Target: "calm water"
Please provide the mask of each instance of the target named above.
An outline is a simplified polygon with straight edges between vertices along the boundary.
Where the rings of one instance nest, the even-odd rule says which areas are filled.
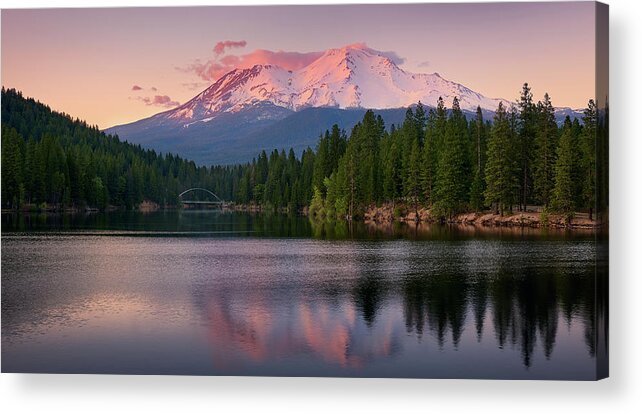
[[[415,226],[313,225],[305,218],[208,212],[169,212],[148,214],[122,213],[64,216],[49,215],[31,216],[2,215],[2,372],[248,375],[558,379],[594,379],[597,359],[605,350],[601,333],[605,323],[596,297],[595,238],[591,232],[477,229],[471,227]]]

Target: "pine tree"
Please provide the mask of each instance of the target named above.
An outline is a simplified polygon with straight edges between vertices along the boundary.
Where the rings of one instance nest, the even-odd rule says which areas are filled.
[[[419,101],[416,107],[415,112],[415,118],[419,143],[420,145],[422,144],[421,140],[423,139],[424,131],[426,124],[427,119],[426,116],[426,112],[424,107],[421,101]]]
[[[432,204],[434,201],[434,192],[435,178],[439,156],[437,149],[438,144],[441,140],[441,138],[437,136],[438,132],[437,123],[437,114],[434,110],[430,109],[426,126],[424,144],[422,152],[422,163],[421,176],[423,192],[423,195],[428,204]]]
[[[402,168],[401,167],[400,151],[397,142],[397,138],[394,130],[390,135],[386,137],[385,148],[382,144],[382,151],[381,151],[383,171],[383,196],[385,200],[394,202],[400,195],[400,177]]]
[[[445,141],[446,131],[446,127],[448,119],[447,112],[444,101],[440,95],[437,102],[435,125],[435,130],[436,146],[437,152],[441,152],[443,148]]]
[[[406,179],[406,194],[410,199],[414,206],[415,214],[418,214],[418,204],[421,191],[420,169],[421,165],[421,152],[418,141],[415,141],[411,149]],[[416,219],[418,219],[417,215]]]
[[[472,153],[474,156],[472,161],[474,166],[473,179],[470,191],[470,206],[476,211],[483,209],[484,201],[485,181],[484,177],[485,161],[487,149],[486,148],[486,131],[481,109],[478,105],[475,120],[471,123],[472,135],[474,138],[474,145]]]
[[[337,173],[333,173],[323,181],[326,188],[326,198],[324,201],[324,206],[326,215],[329,219],[333,220],[337,218],[337,211],[336,207],[337,197],[336,174]]]
[[[330,153],[330,136],[329,131],[325,131],[325,136],[321,136],[318,143],[316,153],[316,159],[313,176],[313,186],[319,190],[324,197],[325,195],[325,189],[323,185],[323,181],[330,174],[332,169],[331,162],[332,156]]]
[[[407,187],[407,182],[406,178],[409,170],[410,156],[414,142],[418,140],[418,134],[419,136],[417,121],[412,108],[408,108],[406,111],[405,118],[401,126],[401,142],[400,149],[402,174],[403,180],[402,178],[403,193],[407,194],[409,191]]]
[[[36,201],[37,195],[36,183],[37,181],[38,171],[36,149],[36,143],[32,136],[30,137],[26,145],[25,150],[24,161],[23,180],[25,188],[25,201],[29,204]]]
[[[299,196],[301,205],[307,205],[312,196],[313,188],[313,174],[315,162],[315,155],[313,149],[308,148],[302,153],[300,175],[300,192]]]
[[[578,118],[574,118],[571,123],[571,130],[573,137],[573,145],[576,150],[572,152],[573,156],[573,169],[572,174],[574,203],[576,210],[582,206],[582,192],[584,183],[582,182],[583,178],[582,155],[582,144],[581,139],[583,131],[583,127]]]
[[[333,172],[337,170],[339,160],[345,152],[347,144],[347,139],[345,131],[339,128],[338,124],[334,124],[331,129],[329,137],[329,159],[325,171],[326,177],[329,177]]]
[[[532,170],[531,166],[533,155],[533,151],[536,134],[538,112],[537,114],[537,106],[533,103],[531,89],[528,83],[524,83],[518,103],[519,113],[519,145],[520,151],[519,155],[521,172],[520,185],[520,196],[519,201],[521,205],[521,209],[525,209],[531,194]]]
[[[22,200],[23,187],[22,172],[23,158],[21,148],[23,140],[14,128],[7,128],[2,126],[2,161],[1,165],[2,171],[2,197],[3,207],[14,208],[19,207]]]
[[[582,208],[588,210],[590,219],[593,220],[593,212],[596,202],[596,147],[597,125],[597,107],[594,101],[590,99],[587,107],[584,111],[583,121],[584,125],[580,140],[581,163],[581,177],[580,182],[582,183],[581,194]]]
[[[335,209],[338,216],[346,218],[351,221],[355,214],[356,194],[357,189],[355,183],[357,178],[356,175],[357,168],[356,163],[356,152],[354,146],[350,145],[353,135],[351,135],[346,152],[339,162],[339,166],[337,170],[336,185],[336,198]]]
[[[501,101],[495,114],[488,145],[487,159],[485,173],[487,186],[485,193],[486,203],[494,206],[502,215],[516,203],[519,189],[520,166],[515,149],[514,141],[512,140],[510,122]]]
[[[436,175],[435,190],[437,211],[446,216],[450,216],[462,208],[469,199],[470,179],[470,172],[468,148],[467,125],[460,108],[458,99],[454,97],[452,111],[447,123],[443,148],[440,154]]]
[[[310,217],[320,219],[325,217],[324,203],[321,191],[315,186],[313,189],[313,195],[312,199],[310,203],[309,212]]]
[[[575,157],[576,147],[573,134],[572,125],[568,116],[564,125],[557,150],[557,154],[555,167],[554,186],[552,194],[552,207],[557,211],[564,213],[573,213],[575,206],[573,172],[575,169]]]
[[[359,214],[366,205],[379,201],[382,193],[382,173],[379,163],[380,158],[379,151],[380,143],[384,130],[383,120],[380,116],[376,116],[372,110],[368,110],[364,115],[363,120],[354,127],[347,145],[346,151],[339,165],[337,178],[342,180],[338,185],[342,190],[338,199],[341,203],[343,199],[347,200],[348,216],[353,217]]]
[[[538,201],[545,206],[549,206],[551,198],[554,181],[554,171],[557,143],[557,125],[555,119],[554,110],[549,95],[545,93],[544,101],[538,103],[538,126],[535,143],[534,166],[534,188]]]

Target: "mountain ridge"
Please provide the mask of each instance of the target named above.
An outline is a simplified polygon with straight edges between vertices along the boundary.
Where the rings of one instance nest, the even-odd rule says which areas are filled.
[[[447,105],[457,96],[463,111],[473,114],[478,106],[490,117],[500,102],[510,107],[511,101],[498,98],[489,98],[462,85],[442,78],[438,73],[420,74],[403,71],[390,57],[363,44],[355,44],[336,49],[329,49],[307,66],[294,71],[270,64],[260,64],[227,72],[207,88],[180,106],[131,123],[107,128],[105,132],[118,135],[123,139],[162,151],[178,152],[199,162],[225,164],[248,161],[261,150],[279,146],[286,142],[294,143],[296,148],[315,139],[335,122],[345,129],[350,129],[356,122],[352,112],[327,111],[322,108],[346,111],[372,109],[394,113],[421,102],[428,107],[435,107],[440,96]],[[299,126],[306,124],[304,118],[309,117],[309,129],[298,128],[298,135],[285,130],[286,138],[267,130],[263,142],[259,139],[262,129],[288,123],[283,121],[291,115]],[[575,110],[559,107],[560,114],[572,114]],[[318,116],[330,123],[319,129]],[[295,115],[309,108],[317,109],[299,115]],[[225,146],[239,148],[243,151],[231,150]]]
[[[362,45],[349,45],[342,48],[328,50],[321,56],[306,66],[296,71],[287,70],[277,65],[258,64],[248,68],[237,68],[225,74],[210,86],[190,100],[176,108],[153,116],[187,123],[206,119],[210,121],[222,112],[237,112],[257,103],[268,101],[275,105],[296,111],[309,107],[336,107],[342,109],[364,108],[371,109],[386,109],[407,107],[420,101],[434,107],[439,97],[450,103],[456,95],[460,101],[461,108],[474,111],[478,105],[483,109],[495,110],[499,102],[510,104],[506,99],[488,98],[458,83],[444,79],[438,73],[424,74],[406,72],[400,68],[385,54]]]

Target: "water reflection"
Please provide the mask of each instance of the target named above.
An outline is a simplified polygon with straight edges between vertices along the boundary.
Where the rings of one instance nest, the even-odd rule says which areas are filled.
[[[87,213],[61,214],[51,213],[25,214],[5,213],[1,215],[2,233],[27,232],[56,232],[111,235],[173,236],[243,237],[311,238],[327,240],[388,240],[395,239],[418,240],[495,240],[499,239],[518,240],[595,240],[595,231],[591,229],[542,229],[526,227],[491,227],[467,225],[451,225],[409,224],[398,222],[389,224],[337,221],[318,221],[295,215],[273,214],[252,214],[240,212],[223,212],[215,210],[170,210],[152,212],[118,211],[106,213]]]
[[[412,228],[413,234],[400,238],[404,227],[382,236],[381,229],[321,229],[305,221],[249,216],[232,220],[226,215],[209,216],[208,230],[226,231],[225,236],[196,237],[122,236],[80,236],[73,225],[62,231],[54,225],[56,232],[2,233],[2,357],[4,371],[262,375],[312,375],[355,376],[594,379],[598,352],[604,354],[605,313],[596,306],[595,243],[585,235],[520,233],[473,235],[452,228]],[[172,227],[182,232],[191,227],[194,215],[186,219],[175,216],[159,225],[157,216],[145,216],[102,228],[79,227],[85,231],[134,229],[148,231],[153,225],[165,232]],[[274,233],[290,235],[275,239]]]
[[[376,247],[368,243],[341,247],[348,253],[341,257],[342,280],[329,289],[325,287],[333,278],[333,255],[316,257],[307,265],[300,263],[297,277],[307,278],[303,290],[286,283],[275,289],[244,290],[244,295],[219,290],[216,280],[207,281],[213,285],[203,292],[201,284],[195,294],[199,299],[198,306],[206,309],[212,342],[230,365],[230,351],[236,350],[237,364],[247,358],[265,362],[296,356],[303,356],[342,367],[363,368],[378,361],[404,357],[405,348],[412,336],[425,345],[423,351],[427,357],[446,349],[458,351],[462,341],[466,340],[466,353],[471,351],[471,341],[462,337],[466,331],[473,331],[478,345],[486,334],[498,350],[510,349],[518,354],[522,367],[527,371],[533,364],[535,351],[548,361],[552,360],[560,323],[568,330],[564,340],[571,340],[576,348],[574,358],[562,362],[558,358],[555,363],[590,364],[594,355],[595,329],[593,267],[576,268],[563,260],[566,254],[572,255],[572,261],[582,262],[591,256],[591,244],[580,244],[567,249],[558,244],[554,249],[538,244],[525,248],[499,243],[500,248],[509,250],[515,256],[498,260],[485,254],[481,244],[476,242],[442,248],[436,246],[414,246],[404,242]],[[426,376],[447,376],[446,372],[432,372]],[[471,376],[484,376],[485,368],[478,373],[471,370]],[[476,357],[492,352],[486,347]],[[324,269],[327,273],[315,273],[314,268]],[[425,334],[435,341],[424,340]],[[527,255],[531,261],[521,261]],[[405,375],[399,372],[387,375]]]

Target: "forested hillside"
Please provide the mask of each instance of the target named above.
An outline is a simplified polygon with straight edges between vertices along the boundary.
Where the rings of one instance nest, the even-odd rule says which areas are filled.
[[[94,207],[103,208],[109,206],[133,208],[146,199],[162,205],[177,205],[179,191],[195,186],[211,188],[224,199],[232,199],[237,189],[233,186],[238,180],[234,178],[240,174],[241,167],[198,167],[192,162],[171,154],[161,154],[121,141],[117,137],[104,134],[96,127],[52,110],[48,107],[32,99],[27,99],[15,90],[2,88],[2,208],[15,208],[26,205],[37,206]]]
[[[591,217],[596,204],[596,138],[598,130],[606,127],[598,124],[597,107],[592,100],[588,103],[582,122],[568,118],[558,127],[550,97],[546,94],[541,101],[534,102],[530,87],[525,83],[518,102],[509,108],[499,105],[492,120],[485,120],[479,108],[475,119],[465,120],[456,97],[449,109],[440,98],[437,108],[426,111],[421,104],[407,110],[404,122],[398,127],[393,125],[387,130],[381,117],[369,110],[348,136],[335,128],[320,140],[315,153],[304,151],[302,166],[296,166],[293,157],[275,151],[267,161],[265,154],[246,168],[237,195],[240,202],[266,203],[281,206],[300,202],[301,191],[306,201],[311,191],[310,214],[314,217],[359,217],[370,206],[385,203],[400,203],[417,208],[428,205],[434,217],[449,217],[457,213],[491,209],[501,214],[524,209],[530,205],[538,205],[549,211],[570,214],[575,211],[587,211]],[[297,182],[303,184],[303,188],[293,192]]]
[[[599,124],[596,104],[589,100],[582,123],[567,118],[561,127],[557,125],[550,96],[534,102],[529,86],[524,84],[519,101],[508,109],[500,103],[492,120],[484,119],[481,108],[474,119],[466,120],[456,97],[450,107],[440,98],[436,109],[427,110],[420,104],[407,110],[404,122],[386,129],[382,117],[369,110],[348,135],[336,125],[320,137],[315,150],[307,148],[300,157],[293,150],[275,149],[269,154],[263,151],[250,163],[228,167],[197,167],[194,163],[170,154],[161,155],[105,134],[83,122],[55,112],[13,90],[2,91],[2,208],[45,203],[69,206],[119,207],[134,208],[145,199],[164,205],[177,205],[180,191],[192,187],[202,187],[212,190],[225,200],[297,211],[309,205],[312,217],[344,218],[361,216],[368,207],[384,203],[401,203],[413,207],[428,206],[436,217],[449,217],[456,213],[492,209],[502,214],[531,205],[540,205],[551,211],[566,213],[577,211],[593,212],[596,202],[596,134],[604,125]]]

